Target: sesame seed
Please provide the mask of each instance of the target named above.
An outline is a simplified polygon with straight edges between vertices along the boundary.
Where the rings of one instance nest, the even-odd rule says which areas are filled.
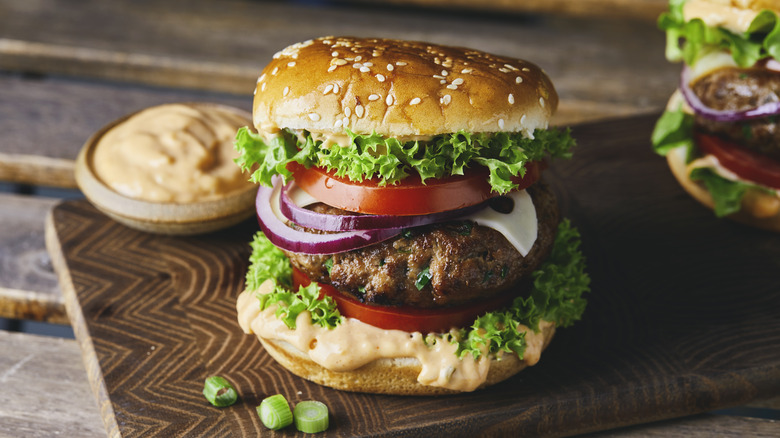
[[[464,69],[460,72],[463,74],[468,74],[472,73],[473,69],[469,69],[471,68],[467,69]]]
[[[511,70],[515,71],[519,70],[517,68],[509,64],[504,64],[504,68],[505,67]]]
[[[504,119],[499,119],[498,121],[498,125],[500,129],[504,129],[505,123]]]
[[[446,77],[449,74],[447,70],[442,70],[441,75]]]
[[[321,118],[319,114],[315,113],[309,113],[308,115],[311,120],[317,122],[318,120],[319,122]]]
[[[379,82],[384,82],[386,77],[381,74],[378,74],[377,73],[376,78]]]
[[[457,86],[463,84],[464,80],[461,78],[457,78],[451,83]]]
[[[372,67],[373,65],[373,63],[371,62],[367,62],[363,63],[363,66],[368,67]]]
[[[392,95],[388,95],[385,100],[386,105],[389,106],[393,104],[393,97]]]
[[[342,124],[344,127],[348,127],[349,125],[349,119],[348,117],[344,117],[342,120]]]
[[[395,63],[397,67],[398,66],[406,66],[407,64],[408,63],[401,61],[399,61]]]
[[[334,87],[332,84],[328,84],[330,85],[327,85],[323,93],[325,95],[332,91]]]
[[[498,69],[498,70],[503,73],[507,73],[511,72],[511,70],[507,68],[502,68],[504,67]]]
[[[272,71],[271,73],[272,75],[276,75],[277,74],[279,69],[277,68],[279,67],[275,67]]]
[[[523,70],[522,71],[526,72],[530,72],[530,69],[526,67],[525,67],[521,69]]]
[[[514,94],[509,94],[508,97],[508,101],[510,104],[514,104],[515,103],[515,99],[513,95]]]
[[[330,62],[333,62],[331,63],[339,66],[347,64],[347,60],[343,59],[338,58],[340,59],[335,59]]]
[[[355,112],[358,117],[361,118],[363,117],[364,113],[364,107],[361,105],[357,105],[355,108]]]
[[[447,88],[453,90],[457,90],[457,85],[453,84],[451,84],[446,87]]]
[[[265,80],[266,76],[265,72],[264,74],[263,74],[258,78],[257,83],[259,83]]]
[[[375,101],[380,99],[382,97],[377,94],[370,94],[368,98],[369,101]]]
[[[387,64],[387,67],[386,67],[388,71],[392,71],[394,70],[394,66],[391,64]]]
[[[445,79],[445,77],[440,75],[433,75],[434,78],[439,79]]]
[[[296,62],[294,61],[290,62],[286,65],[289,67],[294,67],[296,64]]]
[[[421,101],[422,100],[418,97],[414,97],[409,103],[409,105],[416,105],[420,103]]]
[[[335,93],[339,93],[340,88],[338,84],[334,84],[333,87],[333,92]]]
[[[263,91],[264,93],[267,83],[264,82],[261,86],[261,91]]]
[[[342,126],[343,122],[341,119],[337,119],[334,124],[334,128],[340,128]]]
[[[519,84],[523,82],[523,78],[521,76],[517,76],[515,81],[518,85]]]
[[[335,51],[334,50],[331,54],[334,58],[339,56],[339,52]]]
[[[443,105],[448,105],[451,101],[452,100],[451,95],[447,94],[448,95],[444,95],[441,99],[441,103],[445,104]]]
[[[360,72],[366,73],[370,71],[371,70],[367,67],[364,66],[360,68]]]
[[[289,92],[290,90],[288,86],[286,86],[283,90],[283,96],[286,96]]]
[[[446,79],[442,79],[441,81],[440,79],[440,84],[442,84],[442,85],[447,83]]]
[[[344,113],[346,117],[351,117],[351,108],[349,107],[345,107],[344,109]]]
[[[328,69],[327,71],[330,72],[334,72],[337,67],[337,65],[331,65]]]
[[[358,68],[362,68],[362,64],[360,63],[354,63],[353,66],[353,68],[360,69]]]
[[[358,55],[359,56],[356,56],[354,60],[357,62],[357,61],[361,61],[362,60],[362,56]]]
[[[520,123],[523,124],[524,124],[526,119],[526,115],[523,115],[520,120]]]
[[[543,97],[540,97],[539,102],[542,108],[546,107],[545,106],[545,102]]]

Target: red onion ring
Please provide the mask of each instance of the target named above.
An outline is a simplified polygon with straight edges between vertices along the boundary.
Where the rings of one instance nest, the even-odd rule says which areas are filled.
[[[718,122],[733,122],[766,117],[774,115],[780,114],[780,102],[771,102],[752,109],[738,111],[716,110],[706,106],[693,91],[690,87],[692,75],[691,69],[686,65],[682,69],[680,88],[683,96],[688,104],[697,115]]]
[[[354,231],[331,234],[314,234],[288,227],[279,211],[279,196],[281,191],[282,183],[280,178],[275,178],[273,188],[259,186],[256,201],[256,208],[259,225],[266,236],[273,244],[282,249],[294,252],[310,254],[332,254],[361,248],[392,237],[400,233],[403,228],[389,228]]]
[[[279,212],[286,218],[299,226],[326,231],[343,231],[366,230],[385,228],[408,228],[442,222],[469,215],[486,207],[486,202],[459,209],[424,215],[401,216],[387,215],[335,215],[318,213],[298,206],[290,197],[289,192],[296,187],[292,181],[281,187]]]

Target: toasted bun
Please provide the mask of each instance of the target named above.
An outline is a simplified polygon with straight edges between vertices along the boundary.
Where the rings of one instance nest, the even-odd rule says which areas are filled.
[[[339,372],[329,370],[312,361],[308,356],[287,342],[260,338],[261,343],[269,354],[281,365],[296,375],[319,384],[341,390],[357,392],[402,395],[436,395],[460,393],[455,390],[421,384],[416,380],[421,371],[421,364],[416,358],[385,358],[377,360],[353,371]],[[479,388],[489,386],[505,380],[523,370],[528,365],[523,361],[519,360],[516,355],[504,355],[501,360],[492,359],[487,379]],[[544,342],[543,348],[547,347],[552,339],[555,331],[555,326],[551,324],[542,327]]]
[[[766,194],[758,190],[749,189],[742,200],[742,209],[738,212],[728,216],[728,218],[747,225],[780,233],[780,198]],[[683,188],[698,201],[710,209],[714,209],[714,202],[708,190],[701,183],[691,180],[689,176],[690,172],[685,162],[686,153],[684,148],[679,148],[667,153],[667,162],[673,174]]]
[[[534,129],[546,129],[558,103],[558,97],[550,80],[540,68],[527,61],[502,57],[468,49],[440,46],[426,43],[384,39],[365,39],[345,37],[326,37],[293,45],[276,54],[258,79],[254,101],[254,125],[259,132],[273,133],[282,128],[303,129],[318,133],[343,133],[345,128],[360,134],[376,133],[394,137],[421,135],[425,136],[456,132],[463,130],[470,132],[524,132],[530,136]]]
[[[688,0],[682,9],[686,21],[698,18],[711,27],[723,27],[735,33],[742,33],[747,31],[751,23],[761,10],[767,9],[780,12],[777,0]]]

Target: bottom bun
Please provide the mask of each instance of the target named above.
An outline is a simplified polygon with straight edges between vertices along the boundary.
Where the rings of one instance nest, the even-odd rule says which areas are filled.
[[[750,189],[745,194],[742,201],[742,208],[736,213],[726,216],[730,219],[750,226],[777,232],[780,232],[780,199],[764,193],[755,189]],[[670,151],[667,155],[667,162],[673,174],[682,187],[693,197],[702,204],[710,209],[714,209],[714,203],[712,197],[706,187],[701,183],[691,180],[689,176],[690,172],[686,163],[686,151],[683,147]]]
[[[456,390],[420,384],[417,380],[422,368],[421,363],[415,358],[381,358],[352,371],[339,372],[326,369],[313,361],[305,354],[287,342],[260,338],[262,344],[266,350],[276,361],[295,375],[319,384],[341,390],[357,392],[402,395],[436,395],[461,393]],[[528,365],[513,354],[505,354],[500,360],[492,359],[486,381],[479,388],[486,387],[508,379],[524,369]],[[542,349],[548,346],[554,335],[556,327],[552,324],[541,325],[544,342]]]

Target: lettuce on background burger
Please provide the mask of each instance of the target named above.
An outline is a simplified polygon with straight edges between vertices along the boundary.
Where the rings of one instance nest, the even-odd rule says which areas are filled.
[[[579,319],[586,306],[582,294],[590,289],[577,232],[567,220],[560,220],[554,193],[539,179],[547,158],[569,157],[575,142],[566,130],[548,129],[549,120],[557,106],[557,95],[548,77],[534,64],[472,50],[397,40],[327,37],[293,45],[277,53],[258,79],[254,101],[253,120],[257,133],[242,127],[237,136],[238,162],[258,184],[257,212],[262,231],[254,237],[246,288],[237,301],[239,323],[245,332],[255,334],[275,360],[295,374],[321,384],[349,391],[419,395],[469,391],[504,380],[537,361],[558,327],[565,327]]]
[[[652,143],[657,153],[665,155],[673,173],[683,187],[700,202],[713,209],[717,216],[725,216],[744,223],[766,229],[780,231],[780,126],[777,121],[780,110],[780,30],[780,2],[764,0],[670,0],[670,11],[659,18],[659,27],[667,32],[666,58],[674,62],[683,62],[680,86],[670,100],[652,135]]]

